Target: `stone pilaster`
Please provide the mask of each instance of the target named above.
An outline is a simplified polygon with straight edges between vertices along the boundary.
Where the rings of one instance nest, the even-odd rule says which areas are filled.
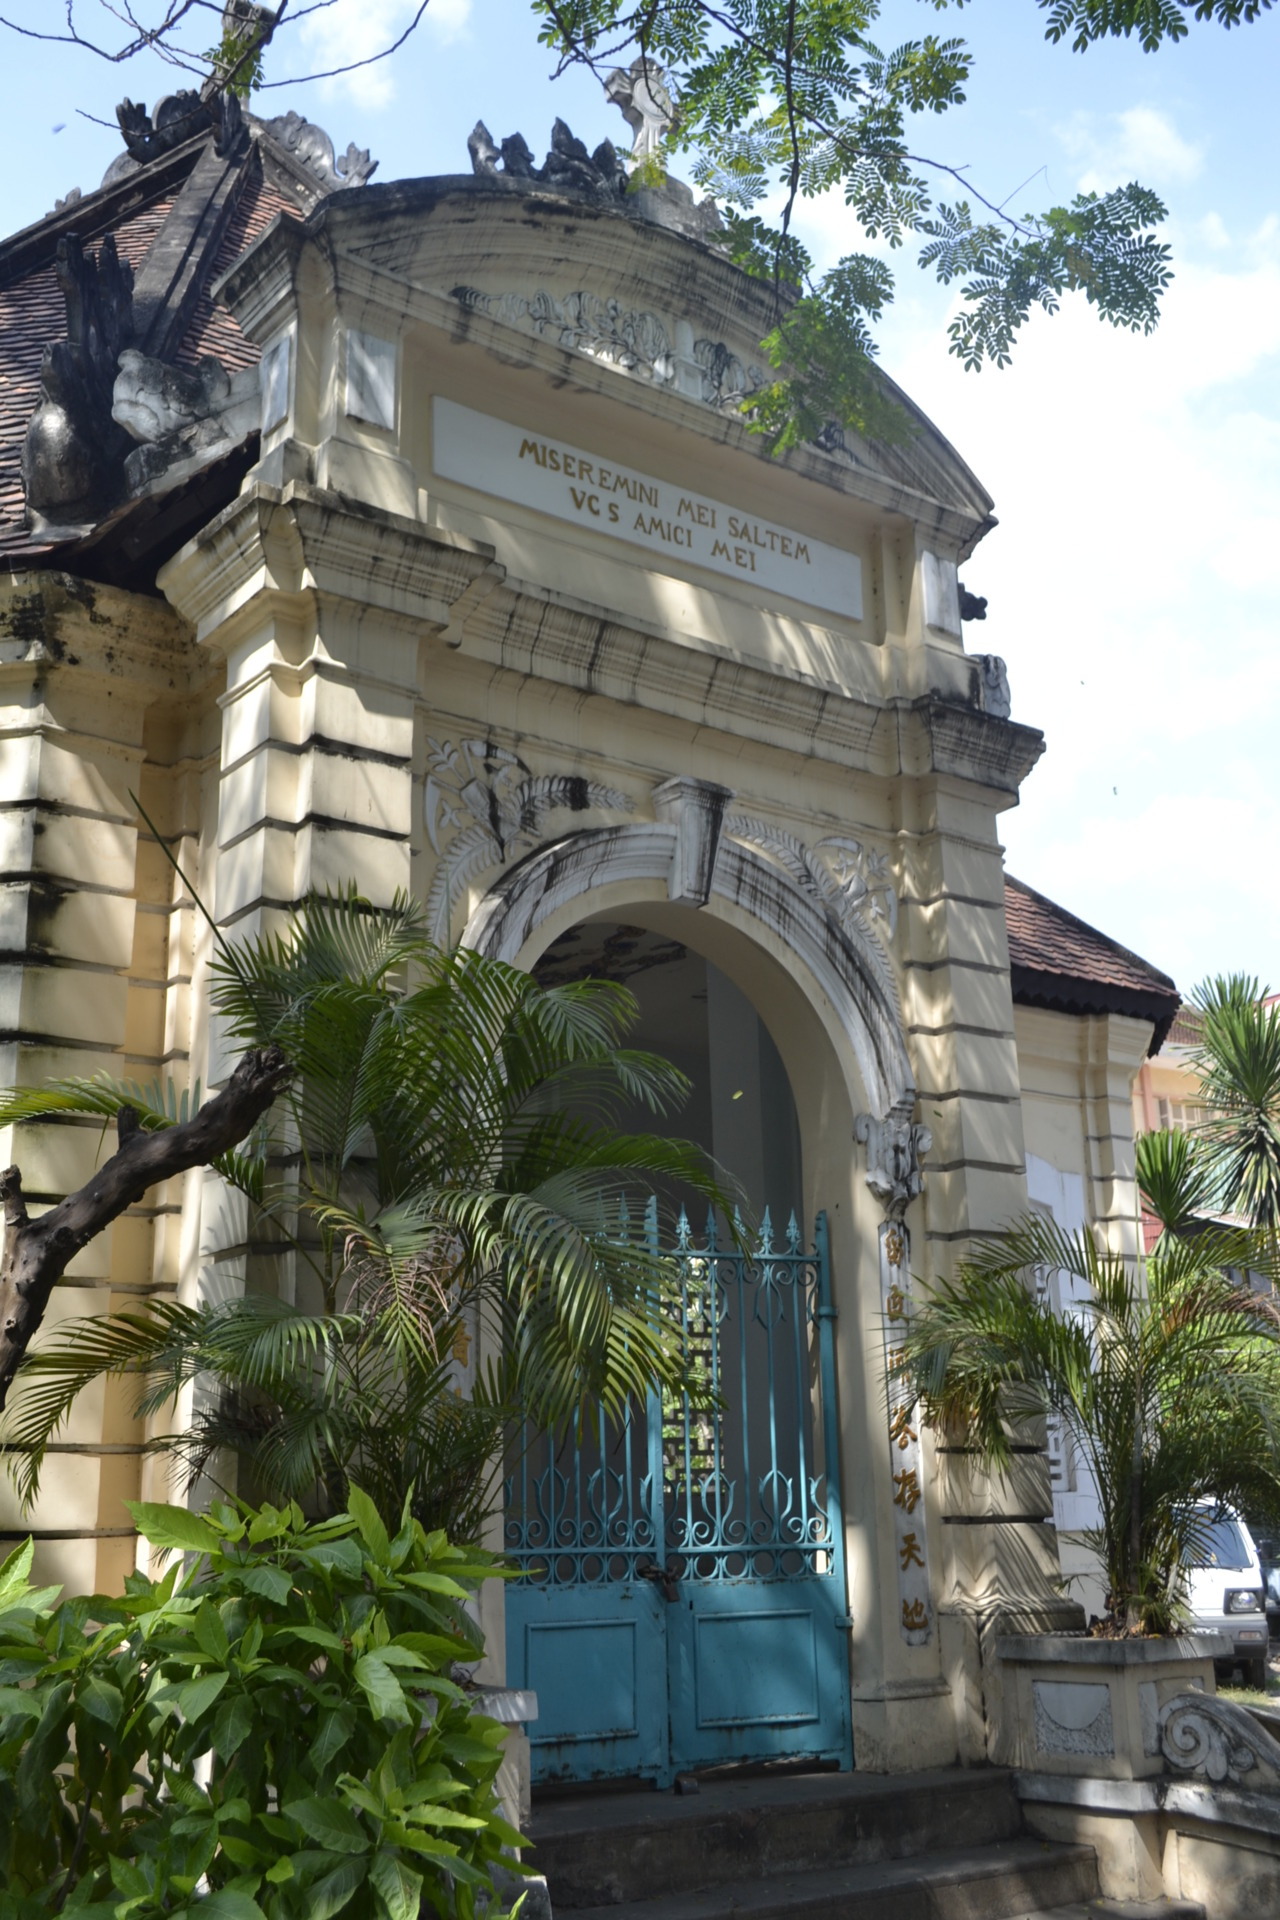
[[[140,822],[150,716],[157,703],[196,692],[189,676],[198,665],[183,621],[155,601],[48,572],[13,578],[0,597],[0,750],[3,761],[3,939],[0,1083],[22,1086],[103,1072],[149,1080],[172,1064],[185,1079],[185,1061],[166,1054],[169,870]],[[0,1488],[5,1530],[35,1532],[45,1573],[74,1589],[113,1588],[134,1563],[135,1545],[123,1500],[141,1491],[143,1435],[127,1387],[111,1383],[83,1397],[50,1453],[39,1500],[29,1516],[19,1515],[11,1489]],[[155,1227],[173,1199],[161,1193],[128,1212],[76,1258],[54,1296],[48,1322],[129,1306],[172,1279],[154,1270]],[[95,1121],[18,1127],[3,1152],[21,1166],[30,1202],[49,1205],[87,1179],[112,1144]]]

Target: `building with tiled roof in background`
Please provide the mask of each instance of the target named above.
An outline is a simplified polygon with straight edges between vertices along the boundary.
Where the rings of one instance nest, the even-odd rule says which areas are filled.
[[[558,121],[545,162],[477,124],[466,175],[371,186],[372,163],[293,114],[262,121],[225,96],[190,94],[120,115],[126,147],[101,185],[0,245],[0,785],[6,926],[2,1083],[97,1072],[216,1087],[228,1065],[206,1005],[211,943],[188,880],[228,939],[272,928],[309,890],[355,882],[379,906],[404,887],[423,902],[434,930],[531,969],[618,966],[640,998],[641,1039],[686,1063],[698,1089],[687,1124],[776,1219],[828,1224],[836,1318],[814,1316],[838,1383],[848,1589],[821,1613],[825,1755],[880,1771],[984,1758],[983,1675],[996,1629],[1070,1624],[1052,1518],[1078,1523],[1061,1461],[1053,1494],[1036,1461],[1016,1494],[976,1482],[914,1433],[889,1441],[880,1327],[901,1287],[952,1271],[968,1242],[1032,1204],[1134,1251],[1132,1082],[1178,1010],[1169,978],[1005,872],[997,825],[1045,746],[1042,734],[1013,717],[1003,663],[964,644],[984,606],[957,577],[994,523],[991,500],[955,450],[890,382],[916,430],[892,447],[833,430],[774,461],[742,421],[773,296],[713,245],[718,215],[674,180],[634,192],[608,139],[591,151]],[[237,1202],[209,1172],[152,1194],[77,1258],[57,1292],[56,1316],[274,1281]],[[164,1487],[122,1382],[82,1404],[51,1454],[32,1522],[47,1575],[82,1589],[117,1587],[138,1549],[121,1500]],[[10,1151],[37,1201],[85,1180],[100,1148],[98,1127],[26,1126]],[[761,1715],[733,1750],[813,1758],[805,1714]],[[586,1729],[570,1763],[636,1769],[637,1754]],[[556,1740],[556,1688],[541,1682],[543,1740]],[[502,1600],[489,1618],[500,1668]]]

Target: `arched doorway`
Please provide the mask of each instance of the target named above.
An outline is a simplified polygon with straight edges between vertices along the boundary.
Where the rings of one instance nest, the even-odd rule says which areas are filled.
[[[764,1018],[730,977],[694,947],[669,933],[602,916],[576,923],[557,938],[534,965],[535,976],[545,984],[591,977],[622,981],[636,997],[640,1017],[627,1045],[661,1054],[681,1069],[692,1085],[687,1106],[670,1121],[670,1130],[692,1139],[740,1184],[747,1218],[759,1225],[767,1212],[772,1226],[784,1234],[791,1216],[803,1213],[800,1133],[795,1099],[786,1068]],[[652,1116],[639,1108],[626,1118],[638,1129],[652,1126]]]
[[[532,1731],[535,1780],[643,1775],[664,1783],[683,1768],[785,1757],[850,1764],[843,1550],[829,1263],[824,1220],[804,1231],[800,1130],[794,1092],[768,1024],[731,976],[673,933],[600,915],[565,928],[533,966],[545,984],[595,976],[623,980],[636,996],[641,1016],[629,1043],[670,1057],[691,1080],[690,1102],[671,1127],[696,1140],[740,1183],[748,1220],[745,1245],[717,1222],[653,1207],[634,1227],[670,1256],[672,1333],[684,1352],[690,1391],[651,1397],[622,1423],[559,1437],[526,1434],[515,1452],[507,1488],[506,1547],[527,1576],[506,1593],[508,1682],[537,1691],[541,1714]]]

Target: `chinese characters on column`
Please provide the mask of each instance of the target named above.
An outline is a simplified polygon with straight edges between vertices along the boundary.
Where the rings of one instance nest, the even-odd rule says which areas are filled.
[[[909,1239],[904,1225],[891,1219],[880,1227],[880,1262],[888,1396],[888,1431],[900,1609],[900,1630],[908,1644],[925,1645],[931,1637],[932,1621],[921,1477],[921,1459],[917,1415],[902,1373],[902,1334],[905,1330],[909,1288]]]

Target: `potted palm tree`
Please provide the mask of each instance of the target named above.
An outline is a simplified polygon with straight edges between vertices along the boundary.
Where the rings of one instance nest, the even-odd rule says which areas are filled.
[[[973,1449],[993,1471],[1009,1467],[1021,1422],[1050,1417],[1094,1480],[1100,1523],[1085,1538],[1100,1560],[1108,1595],[1106,1614],[1087,1635],[1012,1635],[998,1645],[1013,1705],[997,1735],[996,1757],[1044,1771],[1082,1771],[1127,1778],[1162,1770],[1156,1724],[1163,1701],[1191,1684],[1213,1689],[1213,1660],[1231,1648],[1186,1635],[1182,1567],[1193,1558],[1217,1504],[1273,1507],[1280,1490],[1280,1323],[1272,1297],[1240,1284],[1239,1274],[1259,1259],[1251,1235],[1210,1225],[1188,1234],[1167,1230],[1141,1264],[1101,1250],[1089,1232],[1069,1234],[1035,1214],[977,1246],[955,1278],[923,1296],[905,1340],[905,1359],[927,1421]],[[1059,1316],[1034,1278],[1056,1270],[1075,1277],[1088,1301]]]

